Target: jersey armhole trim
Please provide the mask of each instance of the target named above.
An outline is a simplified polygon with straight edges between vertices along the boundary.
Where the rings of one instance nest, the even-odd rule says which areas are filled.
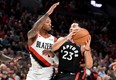
[[[36,36],[32,43],[32,44],[28,45],[31,46],[37,39],[39,35],[40,34],[36,34]]]

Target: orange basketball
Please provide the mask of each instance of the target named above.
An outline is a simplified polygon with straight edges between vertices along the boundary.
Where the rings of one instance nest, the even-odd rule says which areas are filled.
[[[76,44],[81,45],[85,44],[88,39],[89,39],[90,33],[88,32],[89,31],[83,28],[79,31],[73,36],[72,37],[73,40]]]

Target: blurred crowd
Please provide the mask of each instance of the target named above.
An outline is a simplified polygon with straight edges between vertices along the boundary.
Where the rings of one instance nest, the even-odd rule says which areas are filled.
[[[10,57],[14,58],[18,56],[19,56],[23,57],[19,60],[15,62],[14,61],[4,62],[0,61],[0,80],[25,80],[28,70],[31,65],[30,62],[29,53],[27,47],[27,33],[31,28],[34,23],[37,19],[38,16],[46,12],[48,7],[52,4],[57,1],[59,1],[62,3],[61,4],[55,11],[51,16],[53,29],[51,33],[55,36],[57,37],[61,36],[65,36],[68,32],[68,28],[69,28],[71,23],[76,21],[80,21],[81,22],[83,27],[89,30],[90,33],[92,37],[91,47],[92,49],[92,54],[94,62],[92,69],[88,69],[87,72],[87,78],[89,78],[89,80],[96,80],[91,78],[99,77],[97,78],[100,80],[116,80],[116,71],[113,71],[109,66],[112,62],[116,62],[116,41],[114,36],[116,36],[116,34],[114,31],[114,27],[109,19],[110,18],[102,18],[104,17],[97,18],[94,16],[90,17],[76,13],[77,12],[82,11],[83,13],[83,10],[79,10],[83,8],[79,3],[82,3],[80,2],[76,2],[76,0],[71,0],[73,1],[67,0],[68,1],[60,0],[39,0],[41,5],[40,8],[38,8],[30,9],[21,5],[20,0],[0,0],[0,53],[4,54]],[[79,5],[74,5],[77,4]]]

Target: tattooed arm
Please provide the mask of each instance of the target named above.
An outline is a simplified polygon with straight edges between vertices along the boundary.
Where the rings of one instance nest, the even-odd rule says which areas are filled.
[[[36,35],[42,27],[44,23],[44,22],[48,17],[49,16],[47,12],[46,14],[41,17],[40,19],[35,22],[32,28],[28,33],[28,39],[30,39],[36,36]]]
[[[28,33],[28,39],[30,39],[34,38],[39,31],[42,27],[45,21],[54,10],[59,4],[59,2],[58,2],[54,4],[50,7],[50,9],[44,14],[46,15],[44,15],[38,20],[37,20],[33,26],[33,27]]]

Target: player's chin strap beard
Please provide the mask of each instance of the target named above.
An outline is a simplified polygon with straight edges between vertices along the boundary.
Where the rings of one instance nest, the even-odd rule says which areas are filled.
[[[51,34],[52,30],[52,29],[46,32],[50,33],[48,34]],[[52,28],[53,28],[52,24],[51,27]]]
[[[50,33],[48,34],[51,34],[52,30],[50,30],[46,32]]]

